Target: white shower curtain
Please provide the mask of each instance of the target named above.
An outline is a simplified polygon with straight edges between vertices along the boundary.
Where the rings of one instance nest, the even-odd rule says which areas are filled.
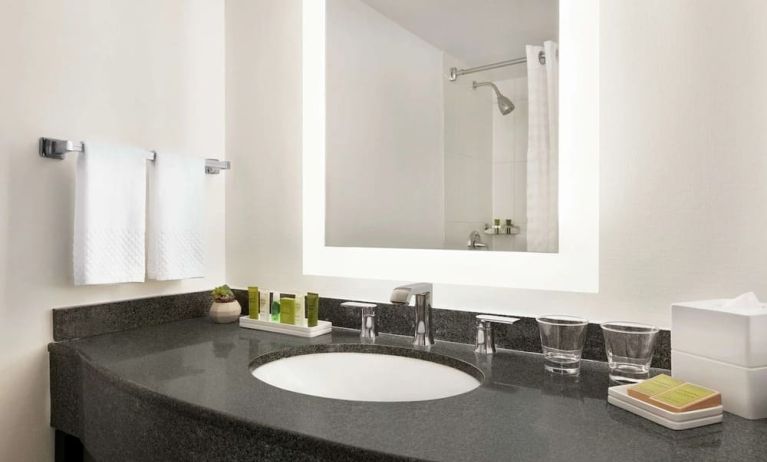
[[[527,45],[526,50],[528,77],[529,119],[528,134],[527,177],[527,252],[558,252],[558,43],[546,40],[543,47]],[[545,55],[545,64],[540,64],[539,55],[542,50]]]

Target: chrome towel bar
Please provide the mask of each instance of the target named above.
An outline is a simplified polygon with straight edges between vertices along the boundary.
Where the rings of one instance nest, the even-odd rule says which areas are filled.
[[[39,143],[39,153],[41,157],[60,160],[63,160],[67,152],[83,152],[84,146],[82,142],[77,142],[69,140],[64,140],[42,137]],[[231,169],[231,165],[230,161],[221,161],[217,159],[205,159],[205,172],[209,174],[217,174],[222,170],[227,170]],[[157,154],[153,151],[147,151],[147,160],[154,161]]]

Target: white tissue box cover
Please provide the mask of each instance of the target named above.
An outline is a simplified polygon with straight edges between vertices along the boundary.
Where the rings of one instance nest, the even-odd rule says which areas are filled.
[[[728,299],[676,303],[672,305],[671,344],[672,350],[681,351],[746,368],[767,367],[767,307],[762,303],[760,307],[744,308],[737,308],[725,311],[721,308],[730,300]]]
[[[687,353],[672,350],[671,356],[673,377],[719,391],[722,396],[722,404],[725,411],[735,414],[747,419],[756,419],[767,418],[767,367],[753,368],[746,368],[710,359]]]

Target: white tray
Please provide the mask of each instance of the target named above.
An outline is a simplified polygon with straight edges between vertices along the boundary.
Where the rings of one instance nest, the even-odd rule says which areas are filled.
[[[268,321],[263,321],[256,319],[252,319],[247,316],[242,316],[239,320],[240,327],[249,329],[260,330],[302,337],[309,338],[326,334],[332,332],[332,322],[319,320],[317,326],[313,327],[307,327]]]
[[[628,394],[628,390],[633,384],[617,386],[608,388],[608,395],[651,413],[653,413],[668,420],[676,422],[683,422],[722,414],[723,408],[721,405],[709,408],[684,412],[673,412],[654,406],[639,399],[633,397]]]
[[[632,385],[619,386],[608,388],[608,402],[620,408],[633,413],[672,430],[684,430],[718,423],[722,421],[722,407],[718,406],[707,409],[678,413],[674,413],[658,408],[628,395],[626,390]]]
[[[664,418],[616,398],[608,395],[608,402],[611,404],[645,418],[653,422],[673,430],[685,430],[722,422],[722,415],[707,417],[699,419],[690,420],[683,422],[675,422]]]

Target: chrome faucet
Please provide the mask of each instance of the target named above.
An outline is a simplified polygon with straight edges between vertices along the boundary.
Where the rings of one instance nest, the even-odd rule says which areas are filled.
[[[482,242],[482,238],[479,231],[475,230],[470,233],[467,244],[468,249],[486,249],[487,245]]]
[[[413,296],[415,296],[415,330],[413,344],[416,346],[430,346],[434,344],[431,318],[432,310],[432,299],[433,285],[429,283],[415,283],[394,288],[390,298],[391,303],[401,305],[408,305]]]

